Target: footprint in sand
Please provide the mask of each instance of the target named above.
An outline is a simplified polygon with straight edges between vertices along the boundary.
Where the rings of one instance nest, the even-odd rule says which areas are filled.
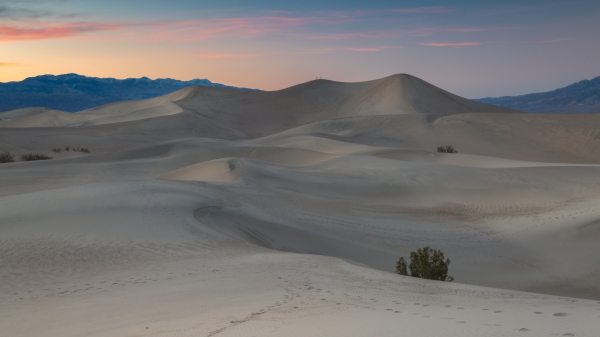
[[[522,328],[517,331],[527,332],[525,331],[531,331],[531,330],[526,328]]]
[[[566,313],[556,313],[552,316],[563,317],[569,315]]]

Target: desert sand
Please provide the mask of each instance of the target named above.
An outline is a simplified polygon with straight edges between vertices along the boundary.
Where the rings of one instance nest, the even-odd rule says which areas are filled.
[[[158,98],[117,103],[72,114],[43,108],[22,109],[0,114],[0,152],[48,154],[52,160],[0,164],[0,325],[5,336],[553,336],[596,336],[600,330],[600,115],[535,115],[469,101],[409,75],[402,74],[360,84],[317,80],[278,91],[250,92],[195,86]],[[397,258],[425,245],[442,251],[451,259],[452,283],[419,279],[393,274]],[[436,153],[439,145],[454,145],[459,154]],[[50,150],[67,146],[88,148],[92,153]]]

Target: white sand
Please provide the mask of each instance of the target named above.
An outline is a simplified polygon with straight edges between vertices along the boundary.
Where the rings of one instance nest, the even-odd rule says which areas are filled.
[[[190,88],[152,100],[118,103],[72,115],[36,107],[0,114],[0,151],[51,153],[53,147],[82,146],[91,149],[91,154],[60,152],[53,160],[0,164],[0,324],[4,336],[462,336],[596,336],[600,328],[600,263],[600,215],[599,116],[526,115],[465,100],[405,74],[380,80],[355,84],[315,81],[276,92],[249,93],[211,88]],[[426,245],[445,251],[455,283],[429,281],[392,274],[397,258]],[[438,145],[453,145],[460,154],[433,153]]]

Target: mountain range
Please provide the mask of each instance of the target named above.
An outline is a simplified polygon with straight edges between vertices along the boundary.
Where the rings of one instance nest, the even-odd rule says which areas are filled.
[[[19,82],[0,83],[0,112],[31,107],[39,107],[68,112],[76,112],[120,101],[147,99],[171,93],[190,86],[200,86],[226,88],[247,91],[261,91],[256,89],[243,88],[214,83],[207,79],[195,79],[188,81],[177,80],[169,78],[152,80],[146,77],[122,79],[89,77],[72,73],[60,75],[44,75],[28,78]],[[534,113],[593,113],[600,112],[600,76],[590,80],[584,80],[552,91],[515,96],[491,97],[477,99],[473,101]]]
[[[207,79],[195,79],[188,81],[182,81],[169,78],[152,80],[146,77],[122,79],[89,77],[71,73],[60,75],[44,75],[28,78],[19,82],[0,83],[0,112],[29,107],[42,107],[69,112],[75,112],[98,106],[125,100],[134,100],[152,98],[173,92],[187,87],[196,85],[244,90],[257,90],[255,89],[241,88],[214,83]]]
[[[553,91],[516,96],[508,96],[493,98],[483,98],[474,100],[483,103],[497,105],[528,112],[545,113],[591,113],[600,112],[600,76],[590,80],[584,80]]]

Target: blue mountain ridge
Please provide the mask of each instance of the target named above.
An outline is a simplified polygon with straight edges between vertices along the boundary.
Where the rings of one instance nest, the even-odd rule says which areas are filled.
[[[164,95],[194,85],[252,91],[259,91],[255,89],[235,87],[212,82],[207,79],[194,79],[187,82],[169,78],[164,78],[152,80],[146,77],[121,79],[89,77],[72,73],[60,75],[43,75],[27,78],[22,81],[0,83],[0,112],[29,107],[43,107],[70,112],[75,112],[106,104],[127,100],[145,99]]]
[[[565,87],[554,90],[553,91],[516,96],[508,96],[493,98],[488,98],[474,99],[474,101],[530,112],[545,113],[600,113],[600,76],[593,79],[580,81]]]

